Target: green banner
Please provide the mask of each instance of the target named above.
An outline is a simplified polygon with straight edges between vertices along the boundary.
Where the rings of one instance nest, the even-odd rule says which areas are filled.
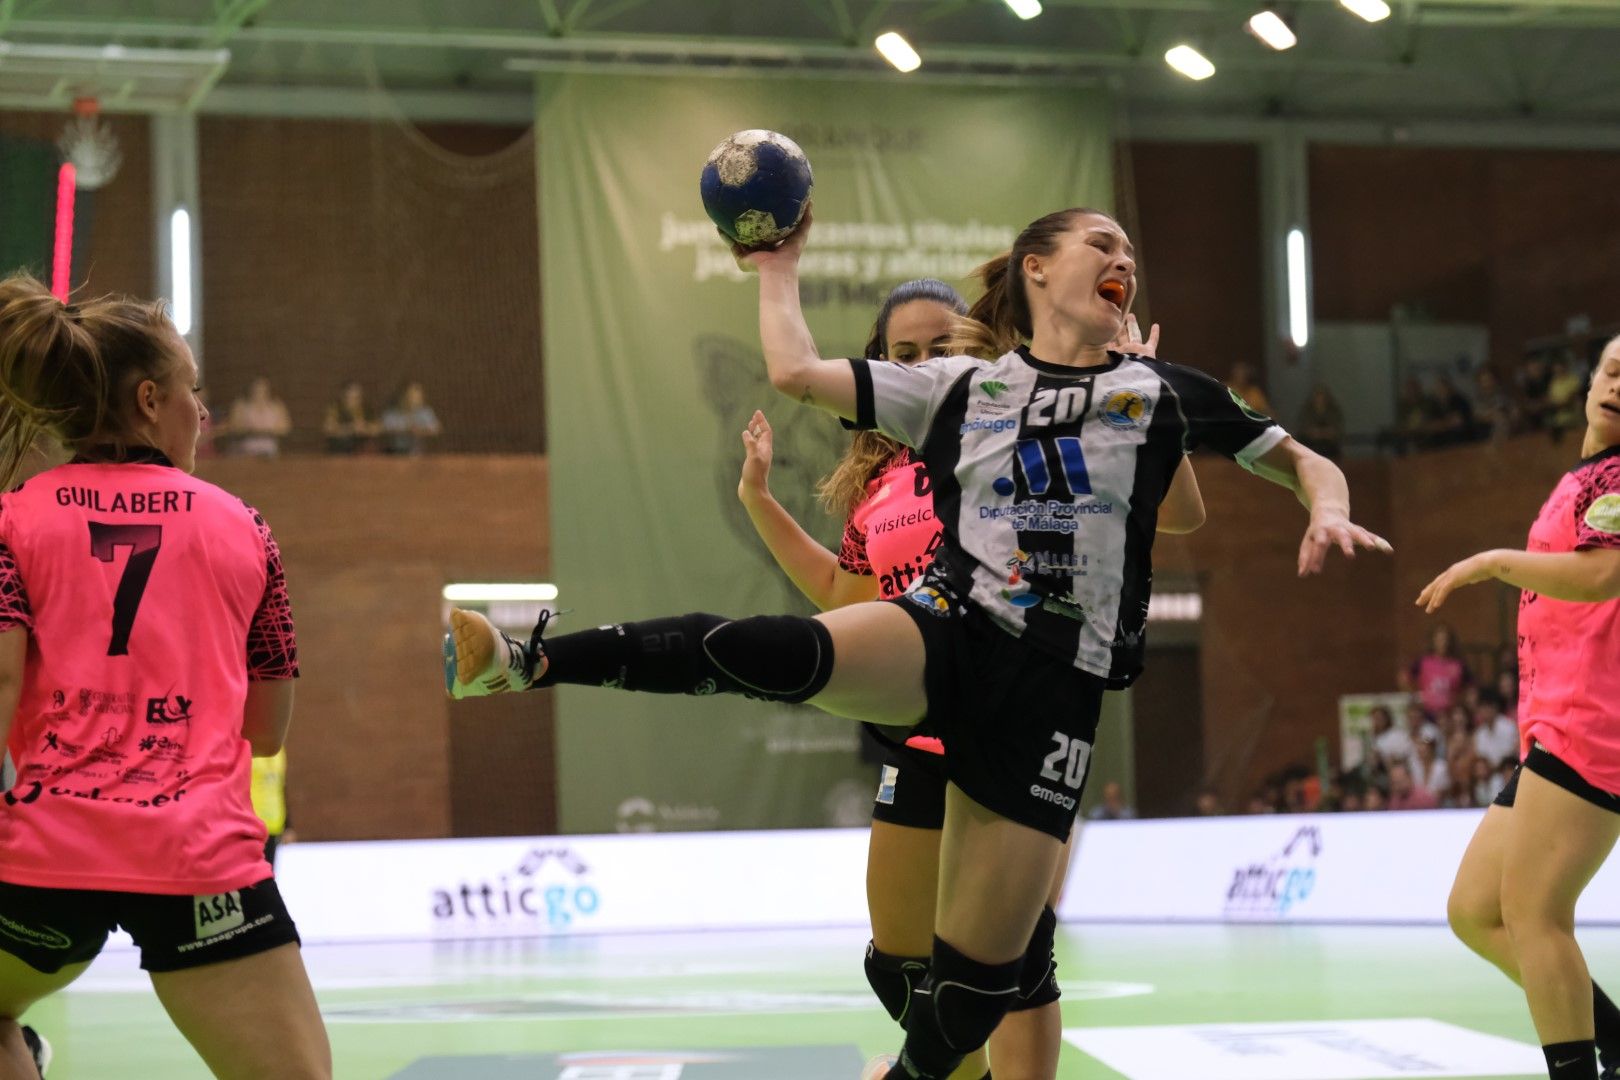
[[[747,127],[776,129],[801,144],[814,166],[816,225],[802,264],[803,297],[811,329],[824,356],[859,354],[882,296],[899,280],[934,275],[966,288],[970,268],[1008,247],[1022,225],[1053,208],[1112,205],[1110,111],[1102,93],[1075,89],[976,88],[880,81],[561,75],[541,77],[537,103],[542,299],[554,571],[565,630],[695,610],[730,615],[809,610],[754,534],[734,493],[743,456],[740,433],[754,408],[764,408],[776,432],[772,492],[814,535],[835,545],[842,525],[819,510],[812,491],[847,444],[835,419],[780,398],[767,383],[757,335],[757,286],[737,269],[699,204],[698,179],[708,152],[728,134]],[[860,824],[868,820],[876,772],[858,759],[855,725],[808,708],[566,687],[558,701],[559,814],[564,832],[801,827]]]

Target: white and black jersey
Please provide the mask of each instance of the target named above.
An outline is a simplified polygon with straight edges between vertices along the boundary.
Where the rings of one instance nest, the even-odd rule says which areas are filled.
[[[936,559],[952,586],[1009,632],[1121,687],[1130,684],[1142,668],[1146,618],[1152,581],[1151,554],[1160,504],[1184,455],[1204,446],[1247,467],[1286,438],[1286,432],[1205,373],[1163,361],[1112,353],[1106,365],[1078,368],[1045,363],[1021,347],[988,364],[965,355],[939,358],[911,365],[851,359],[857,386],[857,428],[873,428],[921,452],[932,480],[936,516],[944,531],[944,544]]]

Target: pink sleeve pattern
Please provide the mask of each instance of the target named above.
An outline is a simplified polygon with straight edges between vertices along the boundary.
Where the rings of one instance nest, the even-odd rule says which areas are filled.
[[[0,630],[8,630],[20,627],[32,631],[34,624],[34,618],[18,565],[9,547],[0,541]]]
[[[849,573],[865,576],[872,576],[874,572],[868,558],[865,532],[858,527],[853,514],[847,519],[838,560],[839,568]]]
[[[1610,456],[1594,465],[1582,479],[1581,487],[1575,502],[1576,550],[1597,549],[1620,549],[1620,456]]]
[[[250,626],[246,644],[248,673],[250,681],[261,681],[297,678],[299,674],[296,635],[279,547],[263,517],[249,506],[264,545],[267,567],[267,576],[264,594]]]

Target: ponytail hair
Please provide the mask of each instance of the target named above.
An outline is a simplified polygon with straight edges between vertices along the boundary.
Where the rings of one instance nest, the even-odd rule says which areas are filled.
[[[901,444],[877,431],[859,431],[854,434],[849,448],[834,468],[818,485],[818,494],[827,512],[846,517],[864,497],[866,485],[905,448]],[[945,282],[930,278],[908,280],[892,289],[881,305],[863,353],[867,360],[885,359],[889,351],[888,332],[889,321],[894,311],[907,303],[922,301],[937,303],[947,308],[959,319],[968,309],[966,302],[957,290]]]
[[[953,330],[952,351],[991,360],[1007,353],[1032,336],[1033,329],[1022,265],[1027,255],[1047,256],[1056,251],[1060,237],[1072,229],[1076,219],[1087,216],[1098,216],[1113,221],[1112,215],[1091,208],[1075,207],[1048,214],[1026,226],[1016,239],[1010,251],[989,260],[973,272],[983,285],[983,292]]]
[[[176,335],[162,302],[145,302],[118,296],[103,297],[80,304],[64,304],[38,280],[23,272],[0,279],[0,489],[12,488],[27,456],[42,434],[75,454],[106,445],[120,456],[133,440],[129,404],[134,388],[144,379],[161,380],[175,361]]]

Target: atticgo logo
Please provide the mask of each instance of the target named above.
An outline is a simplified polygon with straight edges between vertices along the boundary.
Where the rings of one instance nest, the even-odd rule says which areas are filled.
[[[443,929],[521,930],[525,928],[563,930],[597,913],[601,905],[600,893],[589,880],[589,865],[569,847],[532,848],[511,873],[497,873],[492,880],[462,881],[453,887],[432,890],[434,920]]]
[[[1236,867],[1227,893],[1225,913],[1228,918],[1239,920],[1267,920],[1287,918],[1294,908],[1308,899],[1314,891],[1317,879],[1317,864],[1323,849],[1323,838],[1317,825],[1300,826],[1281,851],[1262,862],[1257,862]]]

